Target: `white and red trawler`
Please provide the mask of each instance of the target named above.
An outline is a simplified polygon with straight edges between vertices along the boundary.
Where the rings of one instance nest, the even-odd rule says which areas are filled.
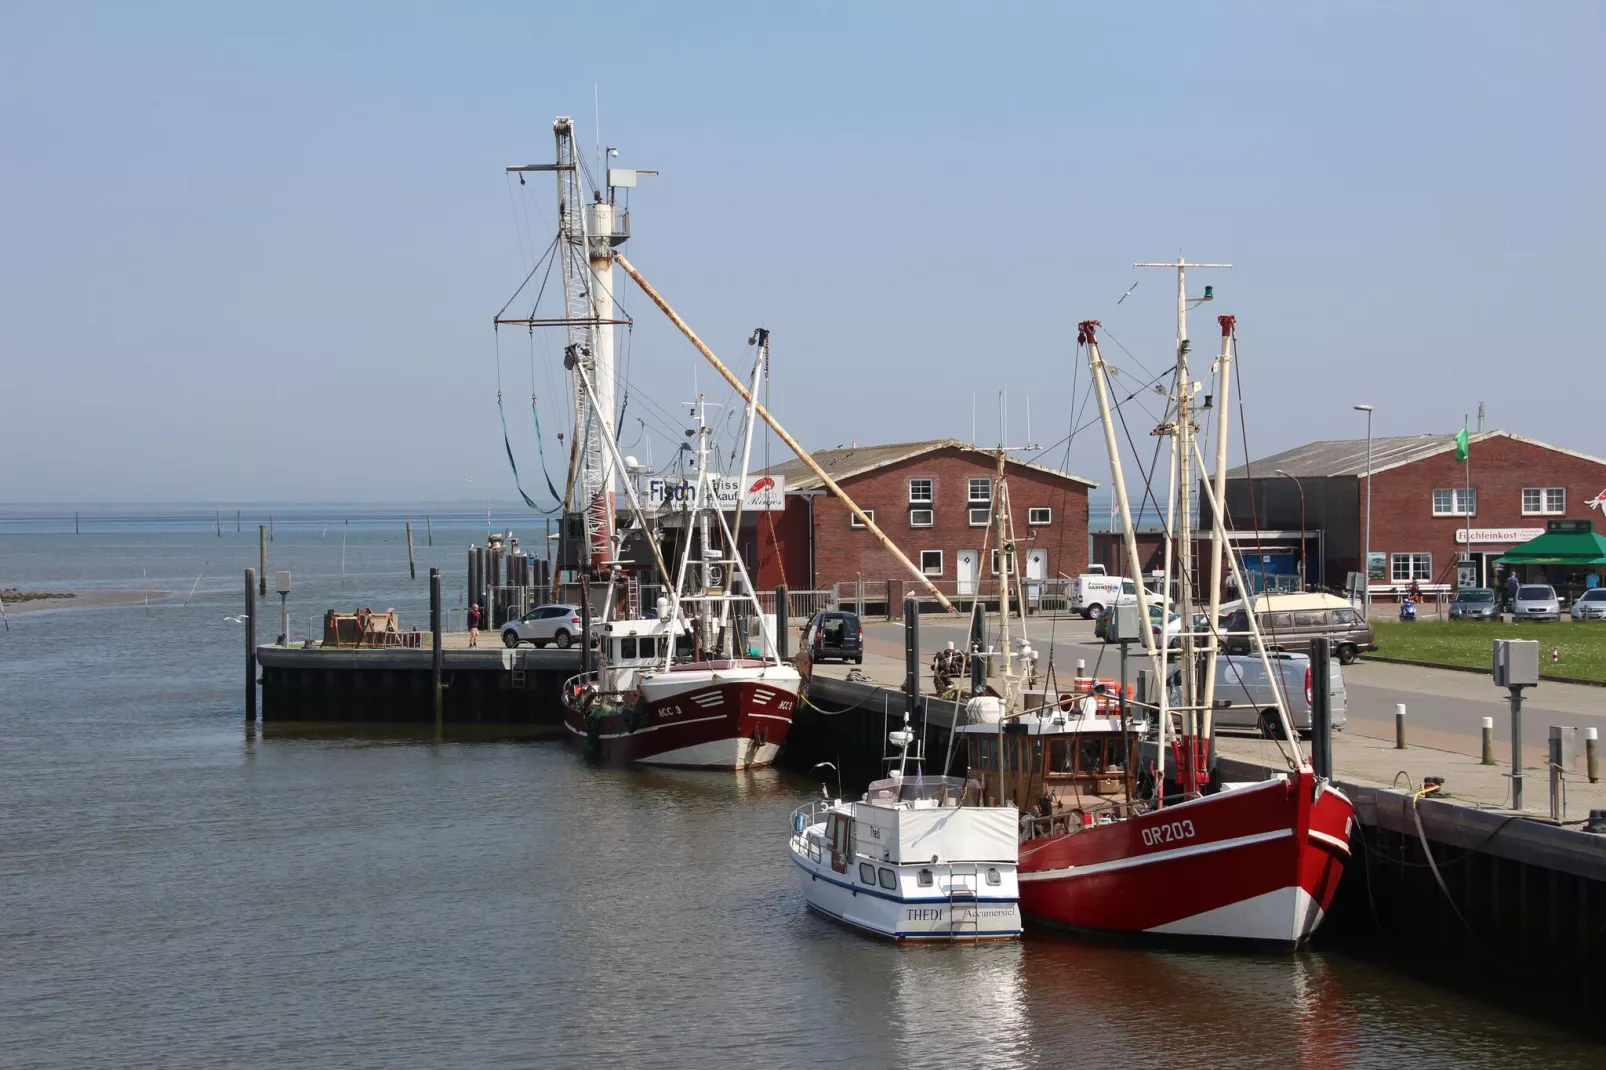
[[[1355,806],[1302,755],[1280,690],[1275,698],[1287,773],[1249,784],[1211,783],[1212,711],[1216,710],[1216,655],[1224,637],[1219,620],[1225,565],[1239,591],[1249,591],[1221,511],[1228,451],[1227,406],[1235,332],[1235,317],[1219,316],[1223,342],[1214,367],[1214,389],[1189,377],[1186,311],[1213,296],[1186,297],[1185,262],[1163,265],[1177,270],[1177,350],[1167,410],[1153,433],[1170,440],[1173,499],[1165,503],[1164,577],[1157,592],[1138,584],[1133,629],[1155,680],[1166,682],[1132,708],[1118,680],[1078,679],[1065,693],[1017,689],[1009,641],[1007,582],[1003,586],[1002,696],[971,699],[971,721],[956,734],[965,740],[970,777],[982,781],[985,805],[1014,804],[1023,812],[1018,872],[1022,916],[1034,923],[1071,932],[1298,947],[1316,931],[1329,907],[1350,854]],[[1119,449],[1117,418],[1093,320],[1080,324],[1078,343],[1087,349],[1131,575],[1143,576]],[[1197,549],[1209,572],[1199,584],[1194,578],[1194,471],[1207,472],[1196,442],[1199,392],[1215,400],[1216,465],[1198,484],[1204,499],[1196,513],[1211,525]],[[1149,605],[1175,592],[1179,627],[1149,627]],[[1251,613],[1249,642],[1263,657],[1277,637],[1262,637]],[[1148,723],[1156,731],[1153,765],[1139,763]],[[999,518],[999,544],[1008,547],[1013,541],[1007,516]],[[1268,679],[1283,679],[1265,663]]]
[[[674,496],[685,505],[680,515],[681,550],[670,596],[658,599],[655,616],[644,620],[617,619],[600,625],[595,639],[601,667],[570,679],[563,691],[566,727],[593,759],[610,764],[637,764],[706,769],[740,770],[772,765],[790,727],[803,680],[798,670],[780,657],[773,615],[764,613],[739,552],[710,466],[709,429],[699,404],[697,478]],[[759,361],[766,359],[767,340],[760,346]],[[747,481],[745,457],[739,486]],[[633,509],[641,507],[631,491]]]
[[[1019,714],[1000,723],[962,726],[970,778],[981,781],[986,805],[1014,800],[1024,813],[1018,870],[1021,914],[1032,923],[1081,934],[1196,938],[1290,948],[1302,944],[1317,928],[1330,904],[1348,856],[1354,809],[1348,798],[1306,769],[1258,783],[1229,786],[1155,808],[1135,799],[1141,724],[1123,724],[1112,701],[1074,695],[1043,710]]]

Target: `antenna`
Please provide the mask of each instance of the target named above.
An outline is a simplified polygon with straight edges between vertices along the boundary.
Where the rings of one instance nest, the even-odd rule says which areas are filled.
[[[1478,405],[1478,434],[1484,432],[1485,418],[1485,407],[1484,403],[1480,401]]]
[[[972,399],[972,425],[971,444],[976,445],[977,421],[977,395],[973,390]]]
[[[1031,434],[1031,418],[1030,395],[1026,394],[1026,443],[1030,446],[1034,441]]]
[[[600,93],[598,83],[594,82],[594,134],[595,142],[594,151],[600,174],[603,166],[601,154],[600,119]],[[604,182],[607,178],[603,173]]]

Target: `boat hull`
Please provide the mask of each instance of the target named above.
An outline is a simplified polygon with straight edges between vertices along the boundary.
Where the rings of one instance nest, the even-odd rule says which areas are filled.
[[[1127,820],[1025,842],[1020,850],[1021,911],[1032,923],[1088,934],[1150,937],[1170,942],[1205,942],[1291,948],[1300,946],[1318,929],[1331,902],[1348,856],[1355,808],[1344,794],[1305,772],[1204,797]]]
[[[668,671],[642,681],[640,697],[630,706],[566,710],[564,720],[571,737],[594,759],[605,764],[732,770],[771,766],[790,728],[800,683],[795,671],[768,669]]]

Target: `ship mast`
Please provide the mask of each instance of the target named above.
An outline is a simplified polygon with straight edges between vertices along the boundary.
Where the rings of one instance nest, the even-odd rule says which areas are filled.
[[[615,512],[620,469],[605,440],[615,432],[616,403],[620,387],[615,366],[615,327],[631,321],[619,317],[613,293],[613,251],[629,238],[628,212],[616,209],[614,188],[634,186],[637,175],[657,172],[608,169],[604,177],[605,192],[593,189],[587,199],[572,118],[561,115],[554,120],[555,162],[507,166],[508,173],[539,172],[556,173],[558,225],[556,252],[562,263],[564,314],[562,319],[499,319],[497,323],[529,326],[566,326],[569,337],[565,352],[578,362],[571,380],[574,421],[563,505],[568,512],[582,512],[586,523],[585,564],[592,576],[606,573],[615,580],[619,546]],[[581,369],[590,383],[582,383]]]
[[[1193,471],[1194,437],[1199,429],[1194,422],[1193,396],[1200,386],[1190,378],[1187,314],[1190,307],[1213,299],[1213,288],[1207,287],[1203,296],[1191,302],[1186,293],[1186,268],[1231,269],[1231,264],[1190,264],[1180,257],[1173,263],[1141,262],[1134,267],[1173,268],[1177,275],[1177,319],[1174,412],[1169,428],[1164,423],[1157,432],[1171,434],[1176,478],[1176,596],[1181,628],[1180,674],[1185,768],[1180,770],[1184,791],[1191,794],[1199,790],[1199,710],[1193,627]],[[1161,614],[1161,688],[1167,678],[1165,664],[1169,648],[1168,615],[1163,607]],[[1167,563],[1161,602],[1164,608],[1173,580],[1172,563]]]

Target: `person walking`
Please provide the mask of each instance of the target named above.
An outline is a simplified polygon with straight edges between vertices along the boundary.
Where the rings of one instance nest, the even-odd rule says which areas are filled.
[[[476,648],[478,644],[478,638],[481,619],[481,612],[477,603],[470,606],[467,616],[469,647]]]
[[[1596,589],[1600,584],[1600,577],[1598,572],[1592,570],[1585,574],[1585,588],[1591,590]]]
[[[1519,584],[1515,568],[1514,566],[1509,573],[1505,584],[1506,590],[1507,608],[1514,610],[1515,603],[1517,596]]]

